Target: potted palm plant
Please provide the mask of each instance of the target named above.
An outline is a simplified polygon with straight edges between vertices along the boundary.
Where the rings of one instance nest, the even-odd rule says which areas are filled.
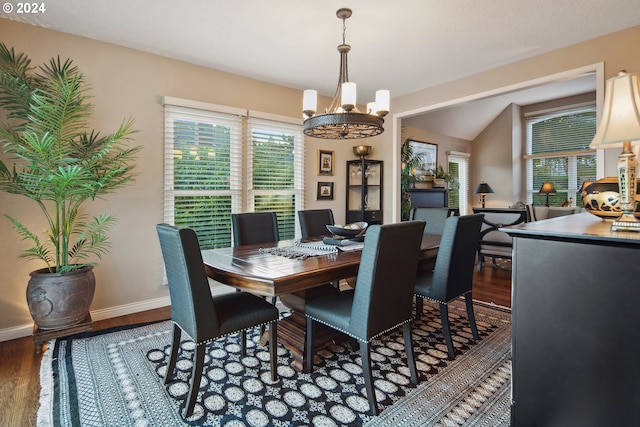
[[[401,147],[401,164],[402,168],[401,173],[401,220],[408,220],[411,207],[411,193],[409,192],[421,178],[417,175],[416,170],[423,162],[423,155],[420,153],[415,153],[409,142],[410,140],[406,138]]]
[[[141,147],[128,147],[127,143],[133,131],[133,119],[125,119],[116,132],[110,135],[100,136],[98,132],[86,130],[94,106],[88,102],[88,88],[83,75],[70,59],[63,62],[58,57],[35,69],[26,54],[18,53],[0,43],[0,107],[6,119],[0,126],[0,141],[7,164],[0,159],[0,190],[32,199],[42,213],[47,227],[41,238],[16,218],[5,215],[23,240],[30,241],[32,245],[20,253],[19,257],[43,262],[45,267],[32,272],[27,288],[27,301],[32,317],[40,329],[62,329],[81,322],[88,314],[95,287],[92,257],[101,258],[109,249],[108,232],[113,228],[115,217],[105,213],[90,219],[82,209],[84,203],[111,193],[133,180],[134,158]]]

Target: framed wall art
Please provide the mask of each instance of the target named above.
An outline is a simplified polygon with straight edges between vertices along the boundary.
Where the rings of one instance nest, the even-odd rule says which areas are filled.
[[[422,159],[422,162],[417,169],[418,169],[418,174],[423,175],[428,171],[436,169],[437,163],[437,144],[413,140],[409,140],[409,144],[411,148],[413,156],[421,155]]]
[[[334,182],[318,182],[317,189],[317,200],[333,200],[334,196]]]
[[[334,152],[332,151],[319,150],[318,155],[318,175],[325,175],[332,176],[334,175],[333,168],[333,160]]]

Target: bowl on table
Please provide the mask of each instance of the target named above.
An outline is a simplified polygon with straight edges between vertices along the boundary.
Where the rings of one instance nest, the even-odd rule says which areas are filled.
[[[343,226],[337,225],[326,225],[327,229],[334,235],[342,237],[353,237],[359,234],[364,232],[368,226],[368,222],[354,222],[356,223],[348,224]]]

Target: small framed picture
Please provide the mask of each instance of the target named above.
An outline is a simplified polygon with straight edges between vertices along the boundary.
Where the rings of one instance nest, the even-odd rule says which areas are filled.
[[[334,196],[333,197],[334,191],[334,182],[318,182],[317,189],[317,200],[333,200]]]
[[[333,176],[333,158],[334,152],[332,151],[319,150],[318,159],[318,175],[324,175]]]

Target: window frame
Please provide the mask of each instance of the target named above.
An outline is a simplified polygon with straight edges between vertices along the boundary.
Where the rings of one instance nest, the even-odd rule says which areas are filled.
[[[597,172],[597,151],[589,148],[583,150],[567,149],[563,151],[551,151],[532,153],[534,143],[532,133],[532,126],[542,121],[574,114],[589,112],[593,114],[594,124],[597,117],[596,99],[592,101],[568,104],[549,109],[530,110],[523,114],[524,128],[523,149],[524,153],[522,157],[523,165],[525,198],[527,204],[534,204],[534,194],[538,192],[540,188],[533,188],[534,178],[534,169],[533,164],[535,160],[544,159],[566,159],[566,171],[567,175],[566,190],[564,180],[561,184],[553,180],[558,194],[565,194],[565,202],[572,200],[574,206],[581,204],[579,191],[580,186],[578,179],[579,170],[578,161],[579,156],[593,156],[594,166],[593,181]],[[550,205],[554,205],[552,200],[559,197],[550,196]],[[556,201],[555,205],[560,206]]]
[[[288,220],[282,221],[284,226],[288,227],[282,236],[288,236],[292,238],[300,238],[296,212],[304,208],[304,139],[301,120],[272,114],[171,97],[163,97],[162,102],[164,109],[164,149],[163,153],[164,169],[164,196],[163,200],[164,222],[175,225],[176,199],[181,196],[231,196],[231,210],[228,221],[228,246],[232,245],[230,214],[234,213],[254,211],[254,196],[258,194],[264,195],[275,194],[293,195],[295,202],[292,214],[287,216]],[[214,122],[223,117],[232,128],[230,132],[230,164],[229,189],[215,189],[179,190],[175,189],[174,138],[173,130],[176,119],[189,120],[197,120],[196,124]],[[293,179],[295,188],[284,190],[254,190],[251,164],[253,157],[251,123],[257,123],[264,128],[286,130],[293,133],[294,149]]]

